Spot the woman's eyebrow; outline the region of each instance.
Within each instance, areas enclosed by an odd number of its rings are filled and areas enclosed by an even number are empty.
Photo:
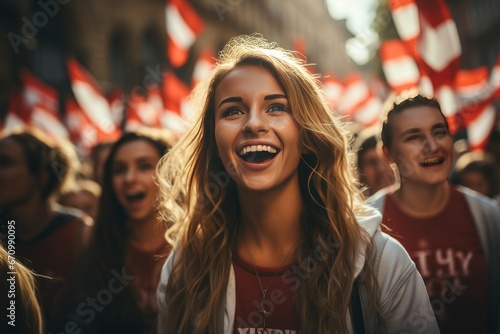
[[[241,102],[244,100],[240,97],[236,97],[236,96],[234,97],[229,97],[224,99],[220,102],[219,107],[220,109],[220,107],[223,103],[234,102]]]
[[[283,99],[281,98],[285,99],[287,98],[286,95],[282,94],[271,94],[273,95],[268,95],[264,97],[264,100]]]

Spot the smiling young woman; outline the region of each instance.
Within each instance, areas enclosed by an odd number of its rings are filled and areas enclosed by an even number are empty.
[[[160,210],[170,227],[166,234],[175,250],[164,265],[158,290],[159,316],[159,333],[340,333],[361,332],[359,325],[374,333],[420,330],[425,333],[439,333],[422,280],[404,249],[393,239],[377,231],[381,218],[378,212],[361,204],[361,198],[348,165],[346,135],[338,120],[334,119],[314,78],[293,54],[257,36],[243,36],[231,40],[223,50],[218,64],[209,78],[198,86],[195,93],[199,115],[190,131],[161,161],[158,173],[160,188]],[[376,252],[379,261],[371,261]],[[422,321],[414,324],[415,317]]]

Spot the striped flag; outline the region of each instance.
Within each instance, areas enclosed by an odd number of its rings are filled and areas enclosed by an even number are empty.
[[[393,19],[400,37],[406,44],[410,53],[411,53],[422,71],[429,77],[435,89],[445,85],[451,85],[460,65],[461,46],[457,29],[445,0],[428,1],[424,0],[389,0],[389,4],[392,14]]]
[[[189,50],[194,43],[204,27],[204,22],[191,5],[185,0],[168,0],[166,7],[166,27],[168,39],[167,51],[167,55],[171,65],[174,67],[180,67],[187,61],[189,54]]]
[[[73,58],[72,58],[67,61],[68,73],[70,78],[72,90],[76,100],[90,122],[101,132],[102,132],[102,136],[110,135],[114,138],[115,132],[120,131],[115,124],[111,111],[110,105],[103,91],[89,72],[85,69]]]
[[[208,49],[205,49],[200,53],[199,58],[195,65],[193,72],[191,86],[193,88],[201,81],[208,76],[213,69],[215,65],[215,56],[214,52]]]

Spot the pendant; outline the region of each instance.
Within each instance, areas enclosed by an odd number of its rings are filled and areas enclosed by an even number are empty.
[[[264,294],[264,299],[262,299],[261,304],[261,308],[257,310],[257,313],[261,313],[263,316],[263,320],[262,327],[257,330],[259,331],[256,331],[260,334],[270,334],[270,333],[266,327],[266,318],[270,316],[271,314],[270,309],[265,299],[265,292]]]
[[[260,313],[264,316],[264,320],[265,322],[265,317],[269,317],[271,314],[270,309],[265,299],[264,298],[261,302],[261,308],[256,312]]]

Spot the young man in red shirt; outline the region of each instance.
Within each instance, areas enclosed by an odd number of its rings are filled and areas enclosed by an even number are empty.
[[[453,165],[453,140],[450,134],[448,124],[437,100],[418,95],[395,103],[387,114],[382,130],[383,153],[390,162],[396,164],[401,181],[399,186],[386,188],[373,195],[368,202],[383,212],[383,222],[390,233],[401,242],[411,256],[424,280],[442,333],[498,333],[500,290],[500,242],[500,209],[487,198],[466,188],[455,188],[446,181]]]

